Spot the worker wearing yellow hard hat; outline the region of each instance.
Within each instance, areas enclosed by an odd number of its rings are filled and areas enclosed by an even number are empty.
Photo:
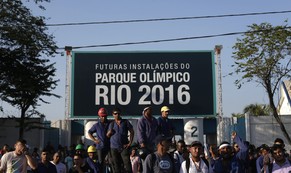
[[[97,150],[95,146],[93,145],[92,145],[87,148],[88,158],[87,156],[86,161],[90,167],[90,168],[94,170],[94,173],[96,173],[100,172],[99,169],[100,171],[100,167],[97,157]]]
[[[168,117],[169,116],[170,108],[167,106],[162,106],[161,109],[161,116],[157,119],[158,121],[158,133],[164,136],[169,137],[173,137],[174,135],[174,127],[171,121]]]

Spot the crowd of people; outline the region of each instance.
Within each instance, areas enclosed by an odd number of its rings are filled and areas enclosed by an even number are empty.
[[[49,144],[39,153],[37,147],[30,153],[25,140],[17,140],[14,146],[14,150],[10,151],[9,147],[6,143],[0,151],[1,162],[0,163],[0,173],[107,173],[202,173],[282,173],[287,173],[291,172],[291,164],[289,154],[285,149],[285,145],[283,140],[279,138],[275,139],[274,144],[270,147],[266,144],[256,147],[248,142],[241,139],[235,131],[231,133],[232,144],[226,141],[217,146],[215,145],[205,146],[199,141],[192,141],[191,145],[187,145],[183,139],[176,142],[173,138],[175,134],[175,128],[168,117],[170,109],[166,106],[161,107],[161,117],[155,118],[152,114],[152,107],[145,107],[142,113],[144,115],[137,122],[135,131],[129,120],[122,118],[121,110],[117,108],[113,109],[111,113],[114,118],[111,122],[108,118],[108,111],[104,108],[100,108],[98,111],[99,120],[88,131],[88,136],[95,144],[86,147],[82,142],[69,148],[59,146],[57,151]],[[136,132],[137,141],[133,142],[134,136]]]

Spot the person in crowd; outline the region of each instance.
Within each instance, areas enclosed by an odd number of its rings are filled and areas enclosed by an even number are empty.
[[[248,152],[248,157],[249,162],[247,166],[247,173],[257,173],[256,164],[257,156],[256,151],[257,153],[255,145],[251,144],[250,144]]]
[[[269,153],[270,149],[268,145],[264,144],[263,144],[258,148],[259,150],[260,156],[257,158],[256,163],[256,169],[258,173],[265,172],[267,169],[267,165],[270,161],[264,163],[264,160],[268,159],[264,157],[269,157]]]
[[[209,146],[209,150],[210,156],[208,160],[209,160],[210,163],[212,159],[214,161],[218,159],[219,159],[219,155],[218,151],[217,146],[216,144],[212,144]]]
[[[51,163],[54,164],[57,170],[57,173],[67,173],[67,170],[66,165],[61,162],[62,156],[60,152],[56,152],[53,156],[53,161],[52,159]]]
[[[166,137],[161,135],[157,135],[155,140],[155,144],[157,149],[158,150],[153,153],[149,154],[146,158],[143,164],[143,172],[148,173],[161,173],[159,172],[168,173],[176,173],[174,160],[173,158],[168,152],[169,148],[171,144],[169,140],[170,139]]]
[[[2,156],[1,161],[0,169],[0,173],[13,172],[25,173],[27,172],[27,168],[29,165],[32,169],[36,169],[37,165],[37,163],[33,160],[28,151],[26,145],[26,141],[24,140],[17,140],[14,146],[15,150],[13,151],[7,152]],[[18,160],[17,161],[17,162],[14,161]]]
[[[289,153],[286,151],[285,146],[284,140],[280,138],[276,138],[274,141],[274,144],[279,145],[281,145],[284,151],[285,156],[288,157],[289,157]]]
[[[8,144],[4,144],[1,150],[0,151],[0,160],[1,158],[5,153],[9,152],[10,148],[9,150],[9,145]]]
[[[94,170],[94,173],[99,173],[100,166],[98,162],[97,153],[96,147],[94,145],[90,145],[92,146],[89,146],[87,150],[88,156],[86,159],[86,161],[90,167],[91,168]]]
[[[84,146],[81,142],[80,144],[76,145],[75,149],[75,153],[78,154],[82,154],[85,158],[86,152],[86,151]]]
[[[236,142],[233,142],[233,151],[234,153],[238,153],[240,150],[240,148]]]
[[[74,161],[74,165],[73,166],[69,171],[69,173],[93,173],[94,171],[88,164],[85,160],[83,155],[79,154],[75,154],[73,157]]]
[[[98,111],[99,121],[96,123],[89,129],[88,134],[89,138],[96,144],[97,154],[98,160],[101,167],[100,169],[104,172],[106,168],[105,165],[104,161],[109,151],[110,144],[110,140],[109,139],[106,135],[108,128],[110,122],[108,121],[107,116],[108,116],[107,111],[105,108],[100,108]],[[93,136],[94,133],[96,133],[96,137]]]
[[[38,148],[35,147],[33,150],[32,154],[31,155],[31,156],[35,161],[37,164],[40,160],[40,156],[38,152]]]
[[[176,145],[176,151],[174,151],[173,157],[175,162],[175,166],[176,172],[179,172],[180,170],[181,165],[184,160],[188,157],[189,157],[189,153],[188,151],[184,140],[179,140]]]
[[[146,154],[150,153],[154,152],[155,148],[155,144],[154,142],[157,135],[157,133],[158,123],[156,118],[152,116],[152,109],[149,105],[149,107],[144,108],[142,117],[138,119],[137,126],[137,139],[140,145],[141,151],[143,151],[143,154],[141,158],[143,159],[148,155]]]
[[[164,136],[172,138],[174,135],[174,127],[170,119],[168,118],[170,109],[169,108],[168,106],[163,106],[161,109],[161,116],[157,119],[158,123],[158,134],[164,135]]]
[[[191,154],[191,157],[186,159],[182,164],[179,172],[182,173],[195,172],[208,173],[209,171],[208,164],[206,159],[202,160],[201,156],[203,153],[203,146],[201,142],[197,141],[193,141],[191,144],[189,149]]]
[[[221,173],[245,173],[248,159],[248,147],[246,143],[238,136],[236,132],[232,132],[231,138],[232,138],[235,143],[237,143],[240,149],[239,152],[235,153],[232,152],[232,148],[230,144],[227,142],[222,142],[219,147],[219,158],[216,160],[211,160],[210,168],[210,172]]]
[[[57,173],[57,171],[56,166],[49,161],[49,151],[45,149],[43,149],[41,153],[41,159],[39,163],[38,161],[37,168],[32,172],[37,173]]]
[[[124,168],[126,173],[130,173],[132,172],[129,150],[133,140],[134,134],[134,132],[132,124],[127,120],[122,118],[121,115],[121,111],[119,108],[115,108],[112,112],[113,118],[114,116],[114,121],[111,122],[108,129],[107,137],[110,138],[110,151],[112,159],[113,167],[115,173],[120,173]],[[128,137],[128,132],[129,134],[129,140]]]
[[[272,147],[271,152],[272,157],[274,160],[268,166],[268,172],[266,173],[287,173],[291,172],[291,161],[286,158],[284,149],[283,145],[278,144],[274,144]]]
[[[142,171],[142,163],[141,159],[137,153],[137,149],[135,146],[131,148],[130,160],[131,162],[132,168],[132,172],[135,173],[141,173]]]
[[[68,152],[67,155],[64,160],[65,166],[66,164],[66,169],[69,170],[71,170],[69,169],[73,167],[73,153],[72,152]]]

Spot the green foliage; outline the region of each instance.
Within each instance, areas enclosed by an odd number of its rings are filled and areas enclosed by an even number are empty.
[[[245,113],[249,113],[249,115],[254,116],[265,116],[270,115],[272,114],[272,110],[271,110],[270,106],[263,104],[251,104],[247,106],[246,106],[243,111],[244,115]]]
[[[233,47],[235,51],[233,52],[234,56],[235,64],[232,66],[235,67],[235,73],[243,76],[239,79],[237,79],[235,83],[239,88],[246,82],[256,82],[264,87],[269,98],[269,104],[272,114],[280,126],[281,129],[289,144],[291,144],[291,139],[288,134],[282,121],[278,114],[274,101],[274,95],[277,90],[279,85],[282,80],[286,79],[290,79],[291,63],[290,51],[291,47],[291,27],[287,27],[287,21],[285,21],[286,24],[282,26],[273,26],[267,23],[263,23],[259,25],[255,24],[249,26],[250,30],[244,34],[244,38],[240,39],[237,39],[237,43]],[[263,113],[254,111],[255,114],[261,114]]]
[[[260,84],[266,88],[269,84],[271,87],[271,92],[274,93],[278,85],[282,78],[290,78],[291,60],[290,56],[291,40],[291,31],[290,27],[287,27],[287,24],[283,26],[273,26],[267,23],[263,23],[259,25],[255,24],[249,26],[250,30],[246,32],[245,37],[241,39],[237,39],[237,42],[233,48],[236,50],[233,57],[235,60],[235,72],[242,75],[241,79],[236,80],[236,84],[239,89],[243,83],[247,82],[254,81]]]
[[[59,97],[58,95],[51,93],[57,85],[58,80],[54,79],[56,70],[54,66],[46,56],[53,56],[56,52],[57,47],[52,35],[46,34],[47,28],[44,23],[45,17],[35,17],[30,12],[19,0],[0,2],[1,9],[0,12],[0,69],[0,99],[8,103],[17,108],[21,111],[21,120],[20,127],[25,128],[25,118],[30,116],[26,113],[30,109],[34,110],[39,101],[46,103],[49,103],[42,99],[43,96],[52,96]],[[39,115],[36,112],[35,115]],[[19,129],[23,131],[22,128]]]

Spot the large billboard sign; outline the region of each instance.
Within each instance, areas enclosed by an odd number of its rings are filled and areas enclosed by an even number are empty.
[[[215,79],[214,58],[213,51],[190,51],[180,52],[166,51],[164,52],[73,52],[72,61],[71,100],[71,118],[95,118],[100,107],[105,107],[110,113],[113,108],[118,107],[122,110],[122,114],[129,117],[136,118],[140,116],[144,107],[148,106],[152,106],[154,115],[160,115],[160,108],[165,105],[170,107],[171,111],[171,117],[175,117],[180,118],[192,116],[214,116],[216,111],[215,92]]]

